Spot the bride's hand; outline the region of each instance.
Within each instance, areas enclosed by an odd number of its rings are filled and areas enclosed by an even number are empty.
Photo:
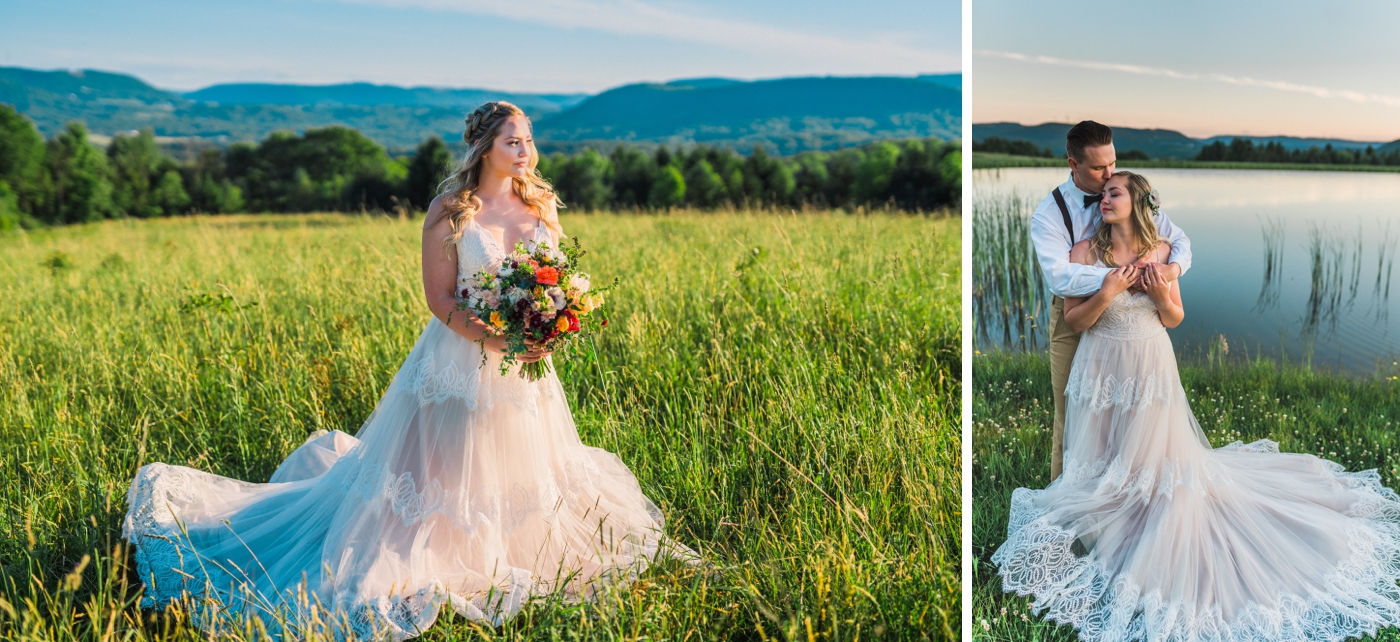
[[[543,348],[542,342],[526,338],[527,352],[517,355],[517,359],[524,363],[531,363],[536,362],[550,355],[551,352]]]
[[[1155,303],[1161,303],[1167,300],[1170,294],[1170,282],[1163,273],[1163,267],[1159,264],[1151,264],[1142,271],[1141,283],[1144,290]]]
[[[1126,265],[1112,270],[1105,276],[1101,287],[1107,296],[1113,297],[1126,290],[1136,283],[1140,270],[1135,265]]]

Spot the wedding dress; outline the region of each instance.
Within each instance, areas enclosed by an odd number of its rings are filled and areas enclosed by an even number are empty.
[[[532,384],[513,372],[501,376],[499,355],[489,352],[484,366],[479,346],[432,318],[356,438],[336,431],[313,437],[286,458],[267,484],[244,482],[180,466],[155,463],[142,467],[131,484],[124,534],[134,548],[138,571],[147,586],[143,606],[159,606],[187,594],[213,608],[195,615],[202,625],[257,616],[271,632],[292,635],[319,620],[343,637],[403,640],[429,628],[445,604],[467,618],[498,624],[519,610],[530,597],[560,590],[567,599],[587,598],[603,587],[632,578],[657,556],[691,556],[689,549],[662,538],[663,517],[618,456],[581,443],[560,383],[553,373]],[[472,221],[457,243],[459,281],[501,261],[507,254],[491,233]],[[549,230],[539,225],[534,240],[547,240]]]
[[[1032,610],[1076,628],[1085,641],[1158,640],[1162,641],[1335,640],[1375,633],[1381,627],[1400,625],[1400,495],[1382,486],[1376,470],[1348,474],[1340,465],[1308,454],[1279,453],[1277,443],[1264,439],[1212,449],[1189,408],[1170,340],[1149,296],[1125,291],[1113,299],[1096,324],[1084,333],[1073,361],[1066,393],[1065,473],[1043,490],[1017,489],[1012,494],[1007,541],[992,555],[1006,590],[1033,597]]]

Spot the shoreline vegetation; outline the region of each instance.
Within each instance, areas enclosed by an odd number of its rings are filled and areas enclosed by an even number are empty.
[[[1275,170],[1389,173],[1400,173],[1400,166],[1249,162],[1223,161],[1204,161],[1179,159],[1137,160],[1120,158],[1116,166],[1123,169],[1148,168],[1212,169],[1241,170]],[[1026,156],[984,152],[973,152],[972,169],[993,169],[1027,167],[1051,167],[1068,169],[1064,159]]]
[[[961,217],[677,211],[664,215],[562,213],[563,228],[587,247],[595,283],[630,274],[608,297],[609,326],[571,349],[556,362],[582,441],[618,455],[665,514],[667,533],[701,553],[707,566],[656,566],[631,585],[585,605],[544,598],[501,627],[482,626],[445,613],[423,641],[662,639],[825,639],[957,640],[961,626]],[[428,320],[421,289],[421,218],[314,213],[111,220],[0,237],[0,472],[7,480],[0,499],[0,640],[207,640],[188,624],[189,610],[140,611],[141,584],[120,538],[127,489],[139,465],[159,461],[264,482],[284,457],[315,429],[358,431]],[[256,631],[227,631],[219,640],[264,640]]]
[[[1385,485],[1393,488],[1400,479],[1400,366],[1393,363],[1364,378],[1260,358],[1232,360],[1213,359],[1181,362],[1180,371],[1191,409],[1214,447],[1266,438],[1279,442],[1282,452],[1309,453],[1337,462],[1350,471],[1377,469]],[[1044,352],[1018,353],[997,352],[967,356],[973,360],[972,487],[973,639],[978,641],[1077,640],[1073,628],[1042,621],[1029,610],[1030,599],[1001,591],[1000,577],[989,559],[1005,538],[1011,492],[1017,487],[1044,488],[1049,482],[1050,434],[1053,416],[1048,359]],[[1375,640],[1389,642],[1400,640],[1400,629],[1385,629]]]

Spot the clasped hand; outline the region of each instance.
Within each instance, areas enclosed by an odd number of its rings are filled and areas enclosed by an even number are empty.
[[[1125,290],[1144,291],[1155,301],[1163,301],[1170,293],[1170,279],[1166,272],[1167,266],[1157,263],[1140,261],[1113,269],[1104,279],[1102,287],[1107,290],[1110,296],[1115,296]]]
[[[552,353],[543,347],[543,342],[528,338],[525,339],[527,351],[516,356],[517,361],[524,363],[533,363],[545,358]],[[486,339],[485,344],[486,348],[500,354],[505,354],[507,346],[505,337],[495,336]]]

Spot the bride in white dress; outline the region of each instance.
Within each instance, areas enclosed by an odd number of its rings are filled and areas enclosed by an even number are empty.
[[[515,106],[499,101],[477,109],[467,121],[468,154],[428,212],[422,237],[425,293],[433,316],[356,438],[337,431],[313,437],[286,458],[267,484],[250,483],[159,462],[141,468],[131,486],[124,535],[134,547],[138,570],[146,587],[144,606],[159,606],[186,595],[196,599],[195,619],[205,628],[260,623],[276,635],[318,628],[361,639],[414,637],[430,626],[444,604],[468,618],[497,624],[518,611],[531,596],[555,592],[576,600],[636,575],[658,556],[692,557],[689,549],[662,538],[663,517],[619,457],[581,443],[560,383],[553,373],[534,383],[499,371],[503,341],[487,337],[485,365],[478,342],[486,328],[468,312],[454,311],[460,280],[500,261],[517,240],[559,241],[555,194],[535,171],[536,157],[527,117]],[[521,361],[549,358],[534,348]]]
[[[1155,272],[1170,250],[1157,240],[1154,193],[1143,177],[1120,171],[1105,186],[1100,233],[1073,247],[1071,261],[1117,267],[1094,297],[1065,300],[1065,321],[1084,334],[1074,358],[1066,394],[1065,473],[1043,490],[1016,489],[1012,497],[1007,541],[993,555],[1006,590],[1033,597],[1032,609],[1078,629],[1082,640],[1242,641],[1342,640],[1400,624],[1400,496],[1382,485],[1375,470],[1349,474],[1338,464],[1307,454],[1280,453],[1269,439],[1212,449],[1189,408],[1167,329],[1183,319],[1179,289]],[[1141,291],[1130,289],[1141,273]]]

